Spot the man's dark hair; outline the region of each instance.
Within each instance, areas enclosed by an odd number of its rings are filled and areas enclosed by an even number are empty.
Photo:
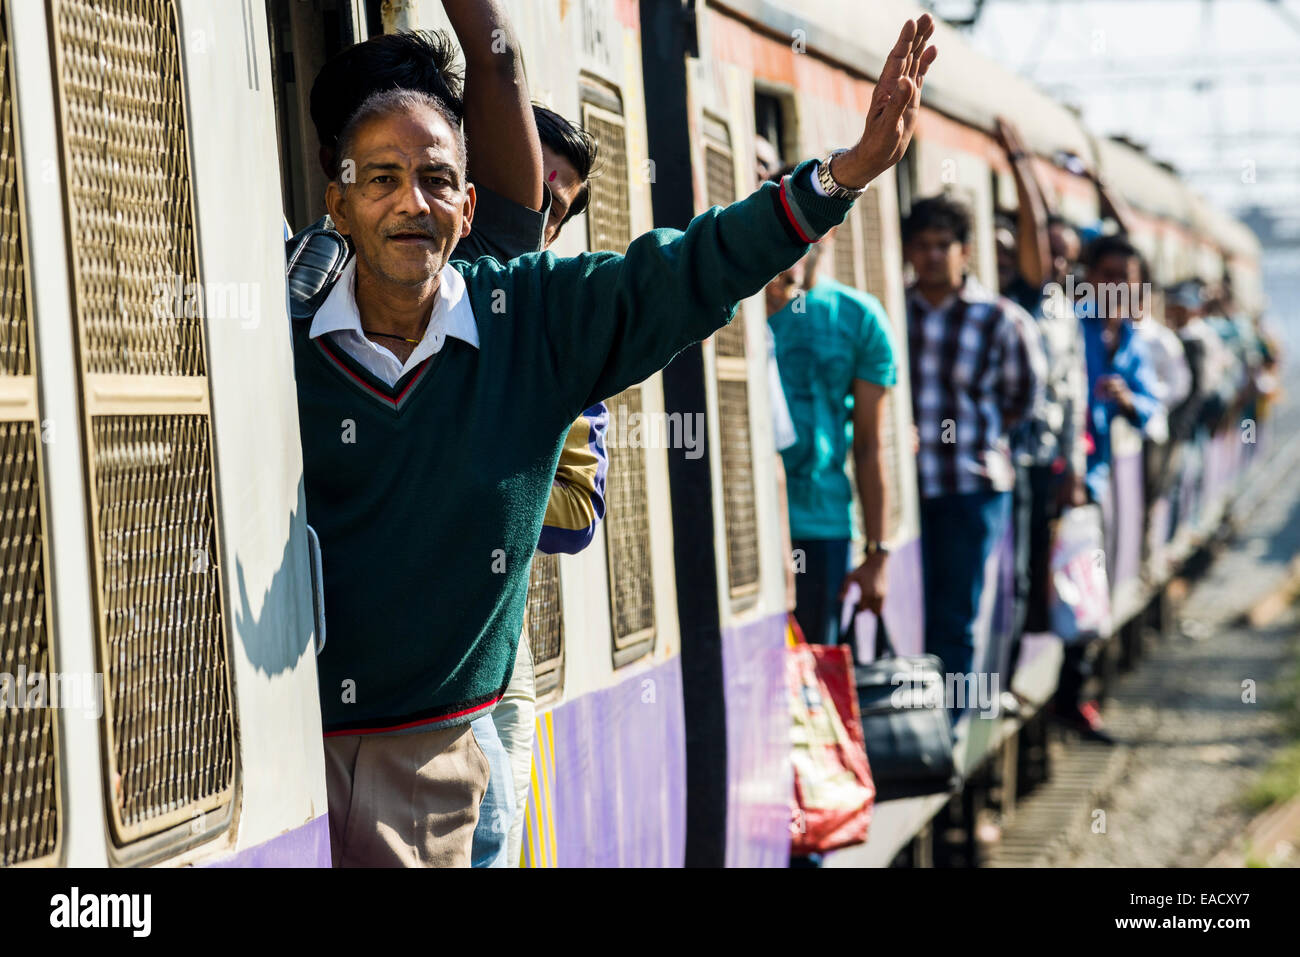
[[[442,100],[423,91],[398,88],[377,91],[366,98],[348,119],[338,138],[334,164],[339,173],[334,177],[341,187],[347,186],[341,179],[343,161],[351,157],[359,131],[364,124],[374,119],[423,108],[429,109],[439,114],[447,123],[453,135],[456,149],[456,162],[461,178],[460,187],[464,188],[467,163],[467,148],[466,139],[458,117],[454,115]]]
[[[966,205],[946,194],[921,199],[913,204],[911,211],[902,224],[902,237],[904,244],[909,243],[922,232],[928,230],[949,230],[960,244],[965,245],[969,242],[972,229],[972,216]]]
[[[574,168],[582,184],[561,225],[585,211],[590,199],[589,181],[595,170],[599,156],[598,144],[594,137],[586,130],[557,113],[537,104],[533,104],[534,117],[541,143],[568,161]]]
[[[1146,267],[1145,260],[1140,251],[1124,235],[1114,234],[1099,237],[1091,242],[1084,251],[1081,260],[1087,269],[1094,269],[1107,257],[1120,256],[1126,259],[1136,258],[1141,269],[1145,271]]]
[[[463,116],[462,77],[456,65],[457,47],[443,31],[414,31],[377,36],[343,50],[326,62],[315,79],[310,94],[310,112],[320,145],[332,154],[325,172],[332,178],[337,178],[338,142],[344,128],[362,103],[373,94],[384,90],[400,88],[422,92],[439,100],[458,121]]]

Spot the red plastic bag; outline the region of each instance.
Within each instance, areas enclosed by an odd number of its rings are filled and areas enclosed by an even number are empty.
[[[794,766],[794,801],[791,824],[791,855],[809,855],[862,843],[867,839],[875,795],[863,739],[850,648],[846,646],[807,645],[792,620],[787,658],[787,677],[792,715],[792,759]]]

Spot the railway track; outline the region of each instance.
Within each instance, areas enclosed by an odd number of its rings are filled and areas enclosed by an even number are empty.
[[[993,831],[1001,838],[982,847],[982,864],[993,867],[1076,866],[1204,866],[1248,825],[1248,816],[1236,801],[1281,743],[1277,716],[1268,707],[1273,684],[1295,658],[1300,615],[1292,603],[1277,607],[1280,594],[1289,600],[1296,589],[1293,555],[1300,551],[1300,489],[1294,481],[1300,450],[1284,439],[1237,508],[1235,541],[1219,550],[1176,609],[1177,628],[1166,642],[1147,642],[1150,656],[1116,682],[1105,708],[1108,728],[1119,743],[1113,747],[1087,742],[1054,728],[1048,735],[1052,777],[1021,800]],[[1281,418],[1279,435],[1294,435],[1295,409]],[[1270,605],[1267,625],[1251,612]],[[1253,682],[1255,701],[1246,701],[1246,681]]]

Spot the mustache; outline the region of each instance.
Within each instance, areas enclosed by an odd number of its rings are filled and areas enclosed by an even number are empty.
[[[382,233],[383,238],[389,238],[399,235],[416,235],[435,240],[439,238],[436,226],[431,220],[415,220],[385,228]]]

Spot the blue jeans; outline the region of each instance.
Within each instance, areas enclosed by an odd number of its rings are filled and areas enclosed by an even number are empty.
[[[793,539],[791,544],[797,559],[802,552],[802,567],[797,563],[795,567],[796,603],[794,614],[807,643],[838,644],[841,606],[838,597],[840,587],[849,569],[850,553],[850,540]]]
[[[920,508],[925,620],[925,650],[940,658],[945,672],[966,675],[972,671],[975,645],[975,626],[984,590],[986,561],[1005,533],[1010,514],[1010,492],[989,492],[944,495],[920,500]]]
[[[512,769],[508,753],[502,743],[491,715],[485,715],[472,721],[470,727],[489,764],[490,774],[488,786],[479,810],[479,818],[473,835],[471,861],[474,868],[508,867],[507,842],[515,811],[515,798]]]

